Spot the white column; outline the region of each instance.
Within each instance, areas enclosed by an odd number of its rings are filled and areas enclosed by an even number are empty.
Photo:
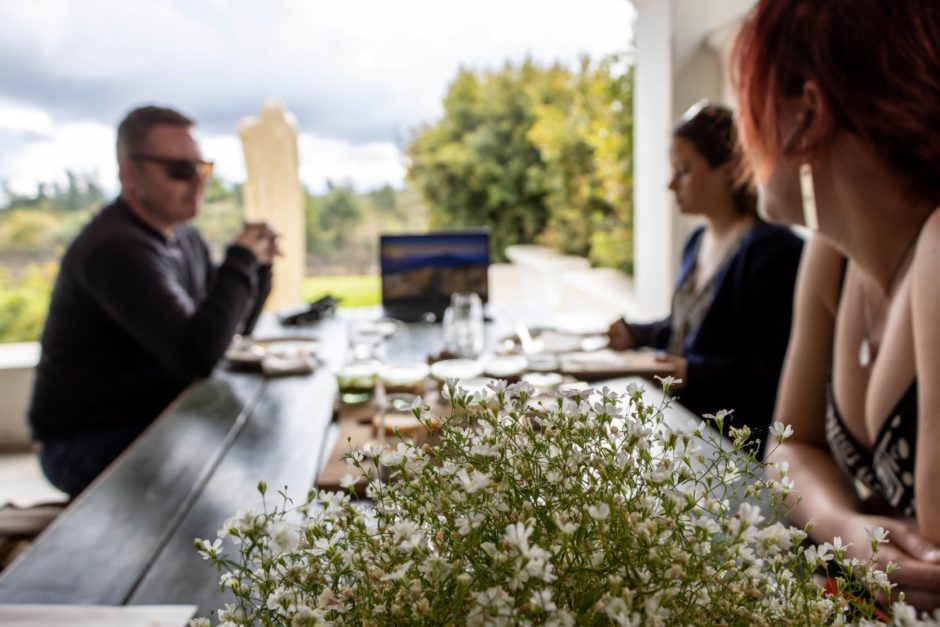
[[[668,314],[678,256],[674,244],[675,222],[672,197],[668,190],[671,171],[668,155],[673,117],[673,51],[672,46],[673,0],[634,0],[637,12],[636,29],[636,70],[634,92],[634,279],[637,306],[640,310],[634,317],[658,317]]]
[[[302,288],[306,260],[304,198],[299,176],[296,122],[293,115],[285,111],[279,103],[272,100],[265,104],[257,117],[244,118],[238,128],[243,145],[248,177],[244,187],[245,217],[249,220],[269,220],[282,235],[280,245],[283,255],[275,260],[272,291],[266,303],[266,309],[271,310],[302,304]]]

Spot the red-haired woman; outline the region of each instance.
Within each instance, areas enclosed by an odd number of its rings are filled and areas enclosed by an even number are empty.
[[[940,279],[940,42],[940,4],[935,0],[761,0],[749,15],[736,42],[732,63],[741,109],[738,123],[760,185],[760,211],[768,220],[816,228],[804,256],[797,288],[794,325],[774,417],[793,426],[794,436],[772,454],[772,462],[789,462],[789,473],[802,499],[792,514],[795,523],[815,522],[812,533],[820,542],[839,535],[860,556],[870,550],[867,530],[888,529],[890,544],[881,548],[881,557],[901,566],[892,577],[911,603],[922,608],[940,607]]]

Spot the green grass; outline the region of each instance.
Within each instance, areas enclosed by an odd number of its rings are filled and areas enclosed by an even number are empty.
[[[380,277],[376,275],[354,275],[350,276],[309,276],[304,279],[303,290],[304,298],[308,303],[328,294],[340,300],[340,307],[354,307],[378,305],[381,301],[381,288]]]

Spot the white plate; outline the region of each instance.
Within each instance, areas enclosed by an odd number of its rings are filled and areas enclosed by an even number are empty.
[[[554,330],[547,330],[538,334],[535,341],[539,344],[541,351],[551,353],[565,353],[579,351],[594,351],[608,347],[609,339],[604,335],[599,334],[593,335],[586,335]]]
[[[229,361],[236,364],[248,366],[261,366],[266,357],[274,356],[285,359],[308,358],[313,357],[318,343],[316,339],[293,337],[258,339],[245,338],[238,336],[223,356]]]
[[[305,374],[313,372],[317,364],[315,359],[311,356],[284,356],[273,354],[268,354],[262,361],[261,365],[263,373],[269,376],[275,376],[301,374]]]
[[[547,373],[533,372],[522,376],[522,381],[530,384],[539,391],[551,391],[557,388],[563,381],[562,375],[556,372]]]
[[[380,367],[378,373],[380,378],[387,384],[395,386],[408,385],[422,383],[427,377],[430,371],[429,366],[422,362],[407,362],[409,363],[385,364]]]
[[[506,355],[504,356],[495,356],[489,359],[485,364],[484,371],[486,375],[497,378],[508,377],[517,377],[525,371],[529,364],[528,359],[521,355]]]
[[[431,366],[431,375],[435,378],[441,381],[450,378],[459,379],[457,380],[479,377],[483,372],[483,366],[479,361],[467,359],[453,359],[438,361]]]
[[[586,352],[601,350],[609,346],[609,337],[602,334],[595,335],[584,336],[582,339],[580,350]]]

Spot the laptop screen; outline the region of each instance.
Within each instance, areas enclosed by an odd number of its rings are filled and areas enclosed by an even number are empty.
[[[456,231],[414,234],[380,235],[380,261],[382,284],[382,303],[387,315],[405,320],[417,320],[429,312],[439,319],[449,304],[451,294],[458,292],[473,292],[479,294],[485,303],[488,295],[489,231]]]

